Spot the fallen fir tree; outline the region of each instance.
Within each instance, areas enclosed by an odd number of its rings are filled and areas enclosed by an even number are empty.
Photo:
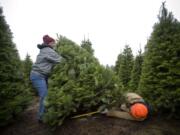
[[[53,73],[49,81],[48,95],[45,102],[46,108],[46,112],[44,116],[44,121],[51,126],[56,126],[62,124],[65,118],[69,117],[76,114],[83,113],[96,110],[103,106],[110,106],[115,103],[118,98],[121,97],[120,85],[118,79],[111,68],[102,66],[98,61],[93,55],[93,54],[89,52],[85,49],[81,47],[65,37],[60,36],[57,43],[56,51],[64,57],[61,63],[54,68]]]

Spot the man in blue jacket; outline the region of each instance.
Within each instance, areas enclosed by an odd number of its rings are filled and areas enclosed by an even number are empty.
[[[38,120],[40,122],[42,122],[42,117],[45,110],[44,104],[44,100],[47,95],[48,87],[48,77],[51,72],[54,65],[60,62],[61,62],[62,57],[57,54],[53,49],[53,48],[55,45],[55,40],[51,37],[47,35],[43,36],[43,43],[36,46],[40,49],[40,51],[36,59],[36,61],[32,68],[30,76],[30,79],[34,88],[38,91],[38,94],[40,98],[39,103]]]

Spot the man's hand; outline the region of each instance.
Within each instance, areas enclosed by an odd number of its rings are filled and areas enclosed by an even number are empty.
[[[103,114],[107,114],[108,113],[108,109],[106,108],[99,113]]]
[[[127,104],[122,104],[121,106],[121,110],[128,112],[129,112],[129,108],[125,105]]]

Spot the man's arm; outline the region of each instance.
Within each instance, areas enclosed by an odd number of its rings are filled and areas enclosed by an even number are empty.
[[[58,54],[58,53],[53,50],[49,50],[48,55],[47,54],[46,59],[52,63],[57,63],[61,62],[62,57],[59,55]]]
[[[137,121],[143,121],[144,119],[145,118],[141,119],[136,119],[129,114],[128,112],[120,111],[113,110],[109,110],[106,114],[107,116],[119,118],[130,120]]]

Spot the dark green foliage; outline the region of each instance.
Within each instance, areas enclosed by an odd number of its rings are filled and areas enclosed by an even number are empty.
[[[28,79],[29,79],[30,73],[30,72],[32,68],[33,63],[29,55],[27,53],[25,60],[23,61],[23,65],[24,77]]]
[[[92,54],[87,51],[66,38],[61,36],[58,41],[57,50],[64,58],[61,63],[54,68],[54,73],[53,73],[49,82],[49,91],[48,96],[46,99],[46,105],[47,111],[44,118],[47,123],[52,126],[57,125],[61,125],[63,121],[66,117],[81,113],[95,110],[99,107],[103,105],[107,106],[115,103],[115,102],[120,95],[120,92],[118,83],[117,78],[112,70],[112,69],[101,66],[96,58]]]
[[[122,60],[123,54],[121,52],[118,56],[115,66],[114,71],[115,69],[115,71],[118,76],[120,72],[120,68]]]
[[[136,56],[133,67],[131,75],[131,79],[129,84],[129,88],[133,91],[136,91],[138,88],[139,83],[141,74],[143,60],[143,56],[142,55],[141,50],[140,50],[138,55]]]
[[[84,39],[81,44],[81,47],[85,49],[91,54],[93,55],[94,51],[92,48],[92,44],[89,39],[86,40]]]
[[[120,81],[124,87],[125,88],[129,87],[128,86],[128,84],[131,78],[131,73],[133,66],[133,56],[131,48],[127,45],[126,45],[122,54],[119,54],[118,58],[117,62],[116,60],[115,70],[120,80]]]
[[[141,79],[139,89],[144,96],[153,105],[154,109],[159,111],[160,112],[165,112],[170,114],[174,114],[174,116],[180,116],[180,108],[179,110],[180,104],[180,23],[173,17],[172,13],[169,13],[165,7],[164,3],[163,2],[160,12],[159,18],[159,22],[155,24],[154,29],[148,42],[146,48],[143,66]]]
[[[30,78],[30,74],[32,67],[33,63],[29,55],[27,54],[25,59],[26,60],[22,61],[23,71],[24,85],[25,83],[26,88],[28,88],[30,92],[31,92],[37,95],[36,91],[32,88],[32,86],[31,82],[29,78]]]
[[[21,62],[16,48],[14,43],[12,41],[12,34],[8,26],[2,13],[3,13],[2,8],[0,8],[0,58],[0,105],[1,103],[0,110],[0,126],[2,126],[6,125],[17,115],[24,110],[27,105],[29,99],[27,95],[28,92],[26,90],[23,83]]]

